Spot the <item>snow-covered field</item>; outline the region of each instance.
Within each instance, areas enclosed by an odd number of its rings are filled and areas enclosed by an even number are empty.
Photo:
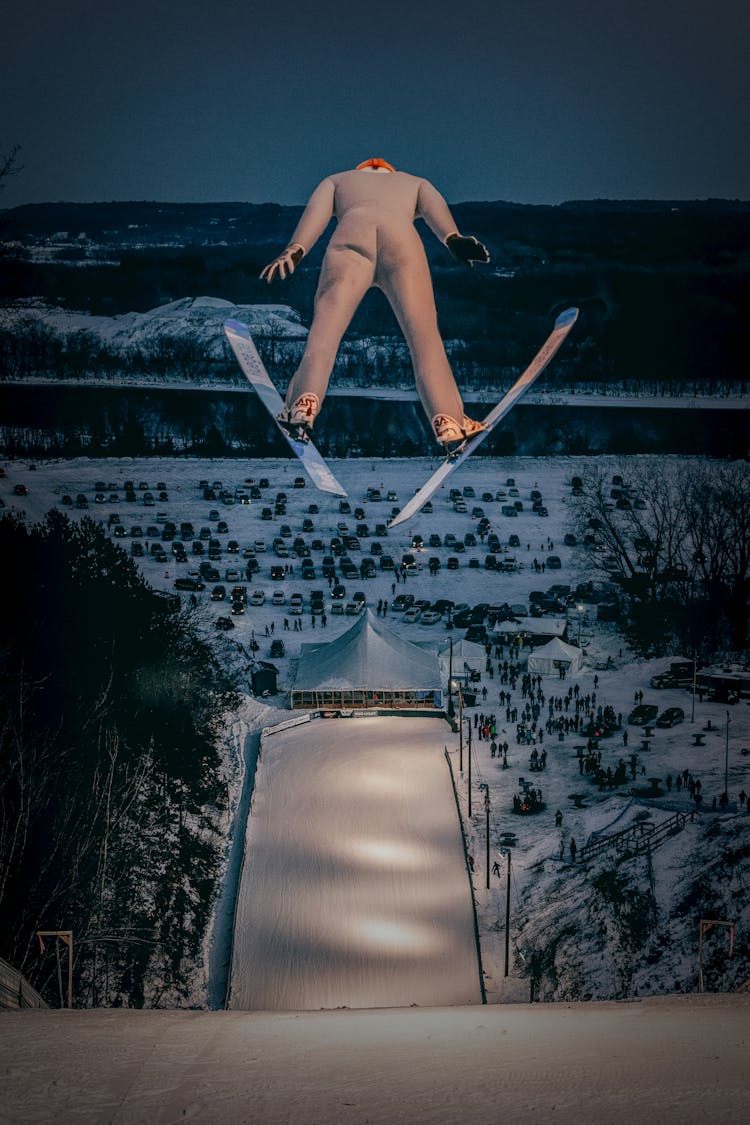
[[[642,748],[642,728],[630,727],[627,749],[618,733],[602,745],[605,766],[636,753],[637,782],[603,793],[579,771],[576,736],[547,741],[547,769],[533,778],[542,791],[545,809],[535,816],[514,816],[513,801],[521,777],[529,777],[529,747],[521,746],[499,700],[500,676],[482,678],[487,694],[468,715],[495,713],[499,739],[509,741],[507,769],[475,735],[472,748],[472,817],[468,816],[467,749],[460,775],[458,738],[435,737],[437,761],[447,741],[475,868],[473,876],[488,1000],[509,999],[504,971],[506,844],[512,844],[511,976],[556,932],[569,934],[565,960],[540,988],[540,998],[601,997],[693,990],[697,972],[697,907],[684,904],[709,902],[716,915],[736,922],[736,945],[746,944],[749,919],[746,862],[729,871],[721,859],[725,846],[740,850],[750,839],[750,819],[736,798],[750,789],[750,712],[745,701],[734,707],[695,700],[684,690],[650,690],[649,679],[669,662],[636,660],[612,626],[595,622],[595,606],[571,610],[569,639],[583,644],[588,661],[574,680],[583,696],[596,690],[598,702],[628,716],[636,690],[660,707],[683,707],[687,721],[668,730],[657,729],[647,750]],[[176,459],[77,461],[37,465],[9,463],[0,490],[4,503],[36,521],[65,494],[86,493],[91,503],[88,514],[103,519],[118,513],[128,533],[120,542],[129,550],[132,524],[146,531],[160,511],[177,522],[192,520],[197,534],[214,506],[228,523],[219,570],[226,586],[225,571],[242,565],[225,552],[228,539],[236,538],[241,548],[262,541],[266,550],[255,553],[261,568],[247,589],[265,591],[265,602],[232,619],[236,627],[226,634],[226,656],[236,670],[245,670],[253,638],[267,661],[272,639],[284,638],[287,654],[275,660],[282,694],[262,700],[249,698],[232,736],[236,739],[290,717],[284,691],[293,681],[301,642],[334,638],[357,619],[328,613],[325,631],[304,610],[301,632],[293,630],[287,604],[292,593],[328,588],[320,573],[320,553],[313,552],[316,580],[302,580],[297,559],[276,560],[271,547],[284,522],[295,537],[308,517],[315,528],[303,538],[328,543],[342,520],[353,533],[355,517],[339,513],[338,500],[292,484],[301,472],[294,461],[201,461]],[[424,598],[476,603],[526,602],[530,591],[591,578],[590,564],[580,548],[563,546],[569,526],[570,477],[585,466],[582,458],[471,460],[450,483],[475,489],[464,513],[454,511],[444,491],[435,498],[433,510],[380,541],[397,562],[411,547],[411,534],[452,533],[461,538],[476,526],[471,507],[481,504],[505,546],[511,533],[519,534],[521,547],[505,550],[519,561],[517,571],[502,574],[468,565],[485,554],[479,546],[459,555],[459,570],[445,569],[451,547],[425,548],[404,587],[378,568],[374,579],[346,582],[347,596],[361,588],[371,609],[402,591]],[[586,869],[567,862],[571,837],[581,847],[594,832],[616,831],[635,818],[656,824],[674,812],[694,807],[685,789],[634,804],[631,791],[686,771],[701,781],[704,813],[656,852],[648,872],[644,858],[632,860],[629,876],[652,887],[660,942],[649,963],[635,961],[627,945],[613,941],[613,919],[593,911]],[[395,490],[401,503],[422,483],[436,462],[422,460],[350,460],[332,465],[349,492],[352,510],[361,503],[370,529],[389,518],[392,502],[367,503],[366,489]],[[204,478],[231,488],[262,477],[269,479],[262,503],[226,506],[204,500],[197,483]],[[409,623],[389,607],[386,624],[408,639],[436,650],[447,639],[444,624]],[[175,578],[198,568],[195,557],[178,564],[170,557],[166,565],[147,557],[138,563],[153,586],[171,591]],[[730,975],[735,963],[723,958],[724,938],[718,930],[711,938],[714,961],[708,988],[736,987],[740,981]],[[124,480],[164,486],[169,498],[151,508],[124,502]],[[504,488],[512,476],[525,507],[516,519],[502,517],[498,501],[482,501],[482,494]],[[216,617],[228,617],[227,602],[210,602],[209,588],[198,596],[197,614],[212,634]],[[491,862],[499,865],[486,890],[484,789],[489,786]],[[283,490],[288,498],[286,515],[262,521],[260,508]],[[628,477],[646,458],[609,458],[604,463]],[[550,514],[545,520],[530,513],[529,492],[539,486]],[[349,813],[330,827],[338,848],[346,849],[349,839]],[[731,806],[725,814],[711,812],[712,800],[723,792],[726,762]],[[281,582],[271,582],[270,566],[291,561],[295,571]],[[118,502],[92,502],[97,481],[118,494]],[[660,458],[648,463],[658,472],[686,465],[677,458]],[[542,686],[547,698],[562,691],[557,676],[548,676]],[[553,554],[561,558],[560,570],[535,570]],[[434,554],[443,564],[436,577],[429,574],[425,561]],[[227,886],[237,880],[237,856],[227,867]],[[395,728],[394,740],[408,739],[408,719]],[[285,591],[286,605],[271,605],[272,591]],[[360,537],[361,552],[351,552],[357,564],[372,540]],[[221,897],[218,910],[232,911],[232,894]],[[13,495],[17,483],[28,485],[28,496]],[[522,706],[521,690],[514,691],[511,705]],[[693,733],[704,734],[703,745],[694,745]],[[563,816],[561,828],[554,826],[558,808]],[[697,882],[708,891],[696,898]]]

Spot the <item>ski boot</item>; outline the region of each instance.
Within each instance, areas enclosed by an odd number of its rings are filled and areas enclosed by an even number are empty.
[[[462,449],[466,440],[485,429],[484,424],[471,419],[464,415],[460,423],[450,416],[440,414],[433,417],[432,424],[436,439],[442,446],[447,456],[454,456]]]
[[[295,440],[306,442],[310,439],[313,423],[320,409],[320,402],[317,395],[308,392],[299,396],[294,403],[278,416],[277,421]]]

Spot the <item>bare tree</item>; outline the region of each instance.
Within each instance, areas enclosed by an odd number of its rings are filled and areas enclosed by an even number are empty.
[[[21,150],[21,145],[15,144],[5,153],[0,155],[0,192],[5,186],[4,181],[12,176],[20,174],[23,170],[23,166],[19,162],[19,158]]]
[[[646,462],[628,483],[598,467],[584,477],[581,493],[574,502],[575,519],[595,569],[617,582],[629,598],[631,623],[648,649],[676,640],[691,647],[731,648],[739,652],[746,647],[750,609],[750,473],[746,464],[697,463],[675,467],[662,460]]]

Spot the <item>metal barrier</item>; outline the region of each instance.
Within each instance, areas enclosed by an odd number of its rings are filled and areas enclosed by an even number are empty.
[[[650,851],[657,847],[666,839],[683,829],[688,820],[692,822],[695,812],[685,813],[679,812],[657,826],[649,823],[639,822],[611,836],[601,838],[593,843],[581,847],[578,853],[578,862],[586,862],[609,850],[635,855]]]

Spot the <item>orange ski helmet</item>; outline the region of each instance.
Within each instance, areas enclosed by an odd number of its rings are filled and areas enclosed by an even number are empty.
[[[374,158],[371,158],[357,165],[355,170],[361,170],[367,168],[382,168],[395,173],[395,167],[379,156]]]

